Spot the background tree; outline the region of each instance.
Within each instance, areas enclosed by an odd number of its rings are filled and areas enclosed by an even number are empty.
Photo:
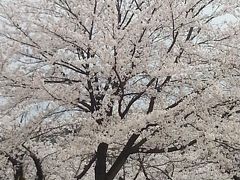
[[[213,0],[166,0],[162,1],[120,0],[54,0],[40,1],[18,0],[14,3],[6,1],[1,3],[1,70],[0,79],[1,107],[0,142],[0,177],[7,179],[80,179],[113,180],[111,179],[237,179],[240,173],[239,112],[239,50],[238,45],[239,11],[237,1]],[[229,21],[222,21],[227,17]]]

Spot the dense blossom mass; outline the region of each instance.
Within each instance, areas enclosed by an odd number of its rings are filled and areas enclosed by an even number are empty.
[[[31,0],[0,1],[0,179],[8,180],[81,180],[115,180],[168,180],[222,180],[240,180],[240,74],[239,45],[240,41],[239,4],[238,0]]]

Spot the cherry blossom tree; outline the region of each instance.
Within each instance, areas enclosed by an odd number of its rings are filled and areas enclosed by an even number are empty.
[[[17,180],[34,179],[40,180],[93,179],[97,180],[178,179],[184,180],[197,179],[240,179],[240,126],[239,61],[239,11],[238,2],[234,0],[105,0],[16,0],[16,2],[4,1],[0,3],[0,40],[1,46],[0,69],[0,116],[0,179],[13,179]]]

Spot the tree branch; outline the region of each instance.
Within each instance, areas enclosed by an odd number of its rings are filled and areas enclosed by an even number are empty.
[[[189,143],[185,145],[181,145],[180,147],[172,147],[165,149],[167,148],[160,148],[162,149],[157,148],[151,149],[142,148],[138,149],[135,149],[135,151],[132,151],[132,154],[139,153],[149,154],[152,153],[157,153],[155,154],[162,153],[171,152],[180,151],[185,149],[190,146],[192,146],[197,143],[197,140],[195,139],[189,142]]]
[[[88,164],[85,165],[83,170],[80,174],[76,176],[77,180],[80,180],[87,172],[95,161],[97,157],[96,152],[91,159]]]

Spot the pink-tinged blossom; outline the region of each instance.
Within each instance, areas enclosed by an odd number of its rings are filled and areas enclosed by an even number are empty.
[[[17,0],[0,2],[0,179],[26,179],[51,180],[82,179],[90,180],[137,179],[177,179],[181,180],[204,179],[240,179],[240,121],[239,44],[239,8],[236,0],[126,0],[46,0],[42,1]]]

